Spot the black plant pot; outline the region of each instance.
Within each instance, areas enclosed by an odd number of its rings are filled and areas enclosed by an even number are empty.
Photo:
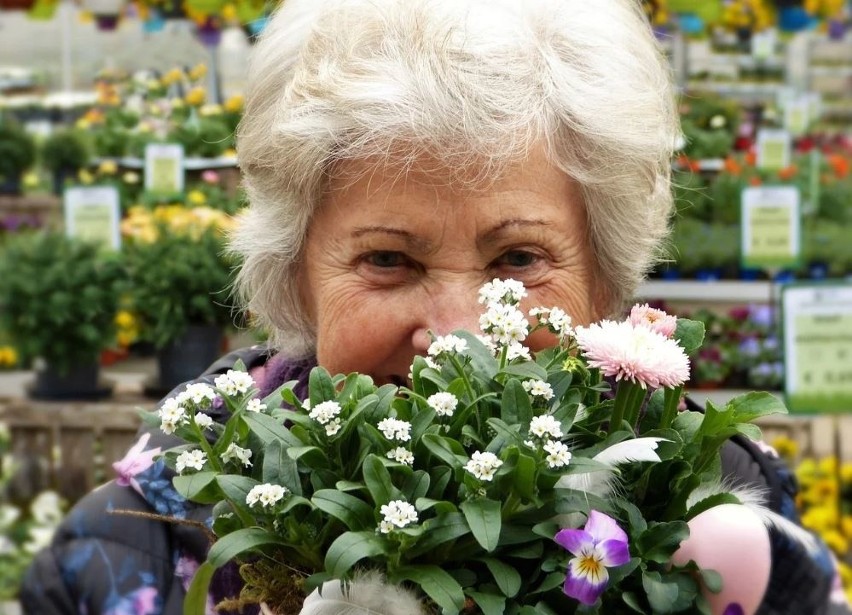
[[[77,175],[77,170],[69,167],[64,167],[53,171],[53,191],[55,195],[60,196],[63,194],[65,184],[68,179],[74,179]]]
[[[174,388],[183,383],[197,378],[219,357],[222,344],[222,332],[219,327],[212,325],[190,325],[181,337],[171,342],[157,352],[158,378],[145,387],[145,393],[150,396],[160,398],[170,393]]]
[[[100,365],[96,362],[74,366],[66,371],[61,371],[48,364],[42,368],[36,370],[34,383],[29,390],[29,396],[35,399],[56,400],[87,400],[98,399],[109,396],[112,392],[112,384],[100,379]]]
[[[0,180],[0,195],[19,195],[22,193],[21,188],[21,176],[16,176],[11,178],[7,178]]]

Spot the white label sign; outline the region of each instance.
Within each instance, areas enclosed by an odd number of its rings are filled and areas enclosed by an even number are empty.
[[[182,193],[184,188],[184,151],[182,146],[178,144],[147,144],[145,151],[145,187],[147,191],[158,194],[169,195]]]
[[[744,188],[741,198],[741,251],[743,264],[747,267],[768,268],[783,268],[798,264],[801,247],[800,218],[800,194],[798,188],[791,186],[762,186]]]
[[[118,190],[112,186],[93,186],[91,187],[73,187],[66,190],[64,194],[64,215],[66,232],[68,236],[96,242],[107,248],[119,250],[121,245],[121,241],[119,229],[120,221],[120,204]]]
[[[790,165],[791,153],[791,139],[790,134],[787,130],[773,129],[762,129],[758,131],[756,143],[757,153],[756,162],[758,167],[764,169],[782,169]]]

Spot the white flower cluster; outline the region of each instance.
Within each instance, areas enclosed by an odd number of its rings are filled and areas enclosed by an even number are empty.
[[[397,440],[403,442],[408,441],[412,438],[410,434],[411,426],[409,422],[392,418],[386,418],[379,422],[377,426],[386,438],[390,440]]]
[[[549,453],[546,460],[550,468],[557,468],[567,466],[572,458],[572,454],[568,449],[567,445],[561,442],[553,440],[549,440],[543,447],[546,452]]]
[[[341,428],[342,424],[339,415],[341,411],[341,407],[339,403],[335,401],[330,400],[319,403],[316,407],[310,409],[309,417],[315,420],[325,427],[326,433],[329,436],[335,435]],[[308,399],[302,405],[307,409],[311,407]]]
[[[245,467],[251,467],[252,465],[250,459],[253,453],[250,449],[242,448],[231,442],[225,452],[220,455],[221,460],[226,463],[232,460],[238,461]]]
[[[529,311],[529,315],[538,319],[539,323],[546,326],[554,333],[562,338],[567,338],[573,336],[574,330],[572,326],[572,319],[565,311],[557,307],[549,308],[542,308],[533,308]]]
[[[215,378],[214,384],[221,392],[227,395],[232,396],[246,393],[249,390],[254,386],[254,381],[248,373],[234,370],[230,370],[226,373]]]
[[[158,415],[161,421],[160,429],[167,434],[172,434],[180,426],[187,423],[189,420],[186,407],[179,402],[177,397],[172,397],[165,400],[158,411]]]
[[[288,491],[285,487],[269,483],[265,483],[252,488],[246,496],[246,502],[249,507],[255,507],[259,504],[264,507],[271,507],[281,500],[287,495]]]
[[[177,396],[178,403],[185,406],[189,401],[200,409],[209,407],[212,402],[216,397],[216,391],[210,386],[203,383],[194,383],[188,385],[186,389]]]
[[[266,405],[261,402],[260,399],[254,398],[248,402],[246,409],[249,412],[253,412],[258,413],[266,410]]]
[[[436,357],[443,354],[452,353],[463,353],[467,348],[467,341],[455,335],[448,335],[444,336],[437,336],[428,348],[427,353],[430,357]],[[435,368],[434,363],[429,366]]]
[[[434,410],[438,416],[444,416],[448,417],[452,416],[458,404],[458,399],[452,393],[446,392],[439,392],[430,396],[427,400],[428,405]]]
[[[541,397],[546,401],[552,399],[554,395],[551,385],[541,380],[536,379],[534,380],[527,380],[522,382],[523,388],[531,395],[535,397]]]
[[[413,523],[417,523],[418,517],[415,507],[409,503],[402,500],[395,500],[386,505],[381,506],[380,511],[384,518],[380,523],[379,529],[383,533],[387,534],[397,528],[402,528]]]
[[[495,472],[504,462],[499,460],[496,455],[490,452],[485,452],[475,451],[464,468],[478,479],[484,481],[492,481]]]
[[[200,412],[195,414],[194,419],[195,424],[201,429],[204,430],[209,428],[213,425],[213,420],[210,416]]]
[[[522,342],[526,339],[529,329],[529,323],[525,317],[523,312],[513,305],[494,303],[490,303],[485,311],[479,318],[480,329],[491,337],[494,342],[502,346]]]
[[[191,468],[197,471],[201,471],[207,460],[206,455],[201,449],[195,449],[190,451],[185,451],[179,454],[176,460],[176,470],[178,474],[182,474],[187,468]]]
[[[413,453],[402,447],[398,447],[386,453],[387,458],[392,459],[398,462],[411,466],[413,465],[414,459]]]
[[[546,414],[533,417],[530,424],[529,433],[539,438],[543,438],[547,437],[560,439],[563,435],[560,424],[552,415]]]
[[[491,282],[483,285],[479,291],[479,303],[484,304],[487,306],[493,304],[518,304],[527,294],[526,290],[521,282],[511,279],[502,280],[498,278],[494,278]]]

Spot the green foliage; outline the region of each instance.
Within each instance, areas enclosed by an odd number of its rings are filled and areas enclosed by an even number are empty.
[[[42,164],[51,171],[68,170],[78,171],[86,166],[90,159],[90,151],[88,143],[82,132],[72,129],[53,132],[44,142],[41,147],[41,156]]]
[[[0,178],[9,180],[18,178],[23,172],[34,164],[36,157],[36,144],[34,139],[19,125],[8,120],[3,120],[0,124]]]
[[[77,363],[90,363],[98,358],[98,353],[112,343],[115,330],[114,320],[124,275],[118,255],[103,252],[98,246],[51,232],[24,233],[9,239],[2,247],[0,258],[0,328],[6,331],[21,354],[27,361],[39,356],[62,371]]]
[[[185,417],[171,427],[180,438],[207,453],[203,468],[175,478],[175,487],[183,496],[203,502],[223,500],[214,510],[213,527],[221,536],[207,559],[215,568],[234,558],[286,563],[288,573],[304,581],[306,591],[329,578],[347,578],[358,568],[378,568],[391,583],[412,582],[432,604],[447,613],[462,613],[468,597],[488,613],[625,613],[625,604],[641,613],[705,613],[693,564],[672,567],[671,557],[688,534],[689,497],[699,485],[720,478],[719,449],[730,435],[753,432],[750,420],[784,408],[768,395],[745,396],[706,413],[675,412],[681,389],[668,390],[641,412],[645,391],[636,383],[620,381],[614,398],[602,395],[611,385],[579,358],[573,338],[528,360],[492,352],[472,334],[459,332],[467,348],[447,350],[413,360],[410,388],[375,384],[363,374],[331,375],[319,366],[310,373],[308,400],[298,400],[290,382],[262,401],[267,408],[251,412],[247,404],[256,392],[248,386],[231,395],[216,383],[230,416],[209,442],[193,419],[196,408],[185,398]],[[612,516],[629,536],[630,562],[610,570],[610,583],[599,603],[588,609],[563,594],[569,554],[552,540],[559,527],[580,527],[592,509]],[[655,460],[617,465],[618,488],[611,491],[581,490],[578,482],[614,468],[595,456],[612,446],[639,437],[661,437]],[[560,427],[556,440],[571,443],[571,461],[554,461],[544,446],[546,438],[532,429],[532,418],[548,414]],[[703,326],[685,321],[677,329],[677,338],[693,350],[702,342]],[[392,525],[384,507],[401,503],[412,506],[417,518]],[[251,450],[251,467],[221,457],[220,453],[232,445]],[[489,476],[470,467],[483,451],[500,460]],[[451,413],[439,413],[432,395],[451,392],[458,401]],[[534,395],[523,384],[540,378],[552,388],[553,397]],[[287,487],[269,504],[252,497],[253,489]],[[391,436],[382,420],[404,421],[407,437]],[[185,606],[198,613],[206,593],[196,587]],[[187,445],[165,452],[166,463],[174,467]],[[398,457],[399,448],[412,455],[410,462]],[[272,602],[266,588],[254,588]]]
[[[225,246],[221,232],[211,227],[194,235],[175,232],[161,224],[156,241],[130,240],[123,250],[129,285],[126,297],[131,308],[140,320],[142,337],[161,347],[179,337],[189,325],[198,324],[218,325],[224,328],[233,323],[236,313],[230,290],[235,262],[224,252]]]
[[[233,132],[226,122],[216,117],[203,117],[196,120],[191,119],[184,123],[176,125],[169,134],[168,140],[174,142],[183,144],[186,156],[209,157],[216,157],[221,155],[228,149],[234,146]]]

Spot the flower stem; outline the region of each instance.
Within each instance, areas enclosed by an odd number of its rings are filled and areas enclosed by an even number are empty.
[[[667,428],[671,426],[677,414],[678,406],[683,388],[683,385],[672,388],[666,388],[664,391],[664,405],[659,428]]]
[[[450,358],[454,366],[462,379],[470,399],[468,403],[474,403],[477,398],[467,374],[464,370],[462,365],[455,354],[450,354]]]
[[[630,383],[626,381],[620,381],[617,386],[616,395],[613,410],[611,415],[608,433],[611,434],[619,430],[624,420],[632,388]]]
[[[207,439],[198,425],[193,422],[193,430],[203,451],[206,453],[208,460],[210,464],[216,472],[221,473],[223,469],[215,455],[213,449]]]
[[[626,418],[635,431],[635,429],[638,423],[641,408],[645,398],[646,390],[640,386],[632,383],[629,399],[628,397],[627,408],[625,412]]]

